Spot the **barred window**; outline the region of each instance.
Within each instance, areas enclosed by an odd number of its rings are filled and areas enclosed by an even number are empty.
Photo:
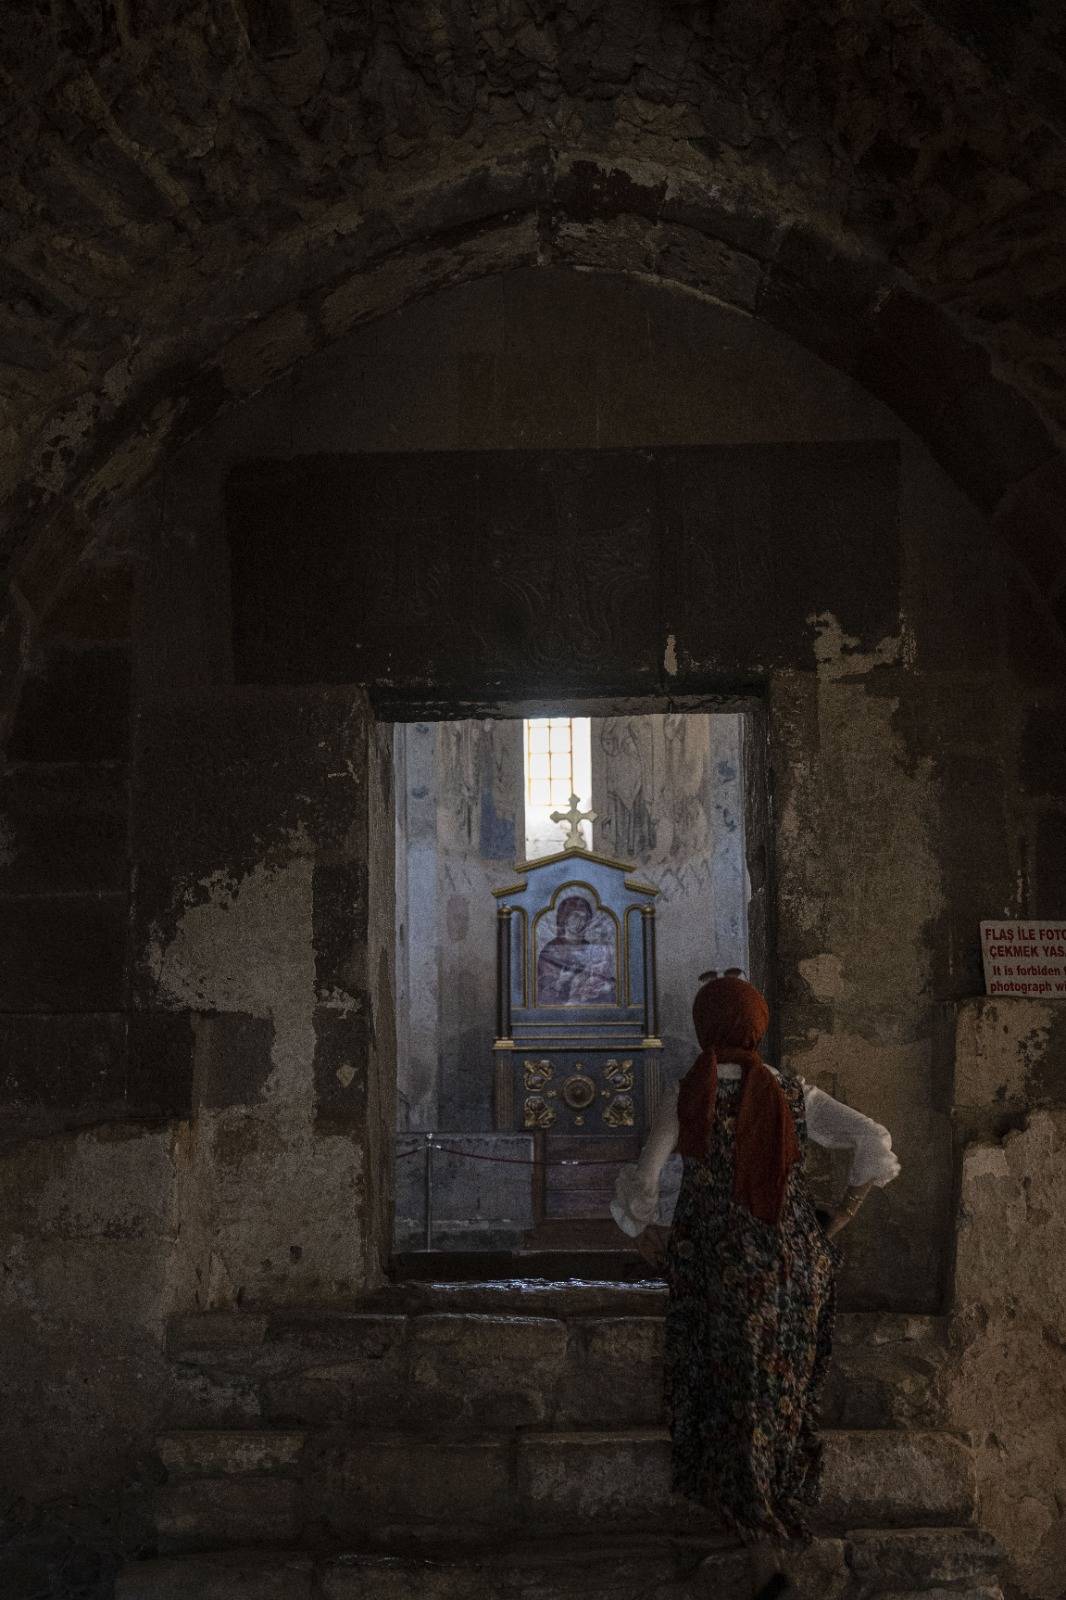
[[[577,795],[582,809],[591,810],[591,752],[590,719],[569,717],[526,719],[524,724],[525,786],[525,841],[528,860],[555,852],[562,848],[568,833],[567,824],[550,821],[552,811],[567,811],[572,793]],[[582,821],[579,831],[587,849],[592,846],[591,825]]]

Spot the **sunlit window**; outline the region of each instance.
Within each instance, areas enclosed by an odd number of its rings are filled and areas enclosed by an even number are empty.
[[[576,794],[582,811],[591,811],[591,751],[590,722],[588,718],[555,717],[525,720],[524,726],[525,778],[525,834],[527,859],[557,852],[564,844],[568,834],[567,824],[551,821],[552,812],[567,812],[572,794]],[[587,849],[592,845],[591,825],[582,821],[579,831]]]

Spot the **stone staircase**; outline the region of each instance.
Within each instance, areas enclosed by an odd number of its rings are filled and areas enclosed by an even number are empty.
[[[118,1600],[502,1600],[733,1600],[746,1594],[744,1554],[705,1515],[669,1493],[669,1448],[660,1413],[663,1293],[660,1284],[511,1282],[397,1285],[353,1311],[297,1310],[218,1312],[179,1317],[170,1329],[170,1351],[191,1396],[189,1414],[157,1441],[165,1478],[155,1501],[159,1557],[128,1565],[118,1580]],[[841,1316],[824,1420],[827,1445],[826,1493],[818,1518],[819,1537],[801,1564],[803,1600],[864,1600],[868,1596],[998,1600],[996,1546],[975,1525],[974,1468],[967,1442],[943,1429],[938,1395],[946,1332],[937,1318],[863,1313]]]

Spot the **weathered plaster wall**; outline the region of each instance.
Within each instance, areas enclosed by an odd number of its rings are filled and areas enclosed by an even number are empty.
[[[1066,1003],[1037,999],[996,997],[969,1001],[959,1006],[956,1018],[956,1053],[953,1097],[955,1125],[962,1140],[1004,1134],[1013,1126],[1019,1126],[1032,1109],[1066,1105]]]
[[[385,1054],[392,1072],[391,814],[374,724],[358,693],[274,696],[236,690],[227,696],[191,694],[141,706],[135,757],[135,999],[142,1008],[190,1014],[197,1043],[190,1101],[191,1143],[182,1190],[202,1300],[211,1304],[355,1292],[378,1279],[387,1242],[387,1160],[380,1133],[393,1098],[392,1084],[378,1081]],[[375,860],[375,909],[386,925],[378,930],[370,913],[370,859]]]
[[[905,1169],[890,1191],[875,1197],[849,1241],[845,1287],[861,1282],[872,1296],[916,1295],[926,1310],[935,1308],[945,1256],[952,1171],[948,1117],[938,1095],[938,1037],[928,1001],[931,985],[931,929],[944,901],[943,871],[935,850],[933,819],[942,800],[929,760],[909,754],[895,722],[906,680],[893,669],[898,642],[885,641],[886,662],[855,655],[830,625],[821,633],[817,674],[797,675],[774,684],[771,715],[779,785],[777,974],[785,1024],[784,1053],[804,1076],[860,1108],[890,1129]],[[926,1208],[926,1221],[916,1226],[918,1207]]]
[[[1010,1559],[1011,1592],[1060,1600],[1066,1568],[1066,1207],[1063,1201],[1066,1150],[1066,1011],[1061,1002],[973,1001],[959,1008],[957,1024],[956,1116],[963,1149],[952,1326],[955,1359],[948,1369],[947,1397],[954,1425],[971,1433],[976,1444],[982,1521],[1001,1539]]]

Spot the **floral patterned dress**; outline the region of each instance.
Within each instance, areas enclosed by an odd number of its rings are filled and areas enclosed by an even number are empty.
[[[818,1500],[822,1449],[816,1430],[818,1398],[831,1353],[838,1251],[819,1226],[803,1171],[807,1140],[803,1084],[784,1074],[780,1083],[797,1126],[802,1156],[790,1173],[781,1219],[777,1226],[760,1221],[732,1200],[736,1124],[741,1082],[720,1081],[710,1149],[705,1159],[687,1159],[667,1250],[669,1294],[665,1342],[666,1406],[671,1430],[674,1490],[713,1509],[745,1539],[810,1540],[804,1511]]]

